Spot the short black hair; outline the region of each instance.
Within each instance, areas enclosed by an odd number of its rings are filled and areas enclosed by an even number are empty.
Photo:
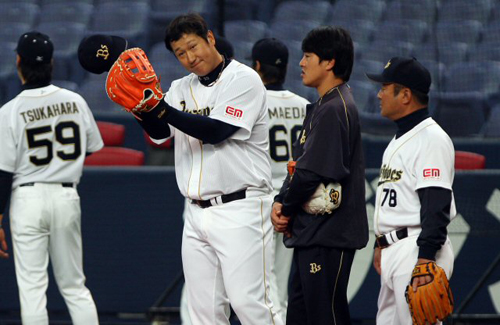
[[[429,95],[413,89],[409,88],[412,93],[413,97],[414,97],[416,102],[419,104],[427,106],[429,101]],[[402,89],[404,88],[408,88],[408,87],[398,84],[394,84],[394,96],[397,96]]]
[[[287,71],[287,67],[286,66],[282,67],[278,67],[274,65],[266,64],[261,63],[260,66],[260,70],[259,70],[262,76],[263,82],[267,84],[283,84],[285,81]],[[256,66],[256,61],[253,61],[253,67],[255,70]]]
[[[315,54],[319,57],[321,61],[335,59],[335,64],[333,71],[336,77],[340,78],[345,82],[349,81],[352,70],[354,59],[354,49],[353,42],[349,33],[344,29],[340,27],[325,26],[321,26],[310,31],[302,42],[302,51]]]
[[[53,66],[52,62],[40,64],[39,62],[34,64],[20,57],[19,66],[22,75],[27,82],[35,84],[49,84],[52,79],[52,74]]]
[[[206,40],[208,43],[208,27],[206,22],[200,14],[194,13],[190,13],[188,14],[179,16],[172,20],[166,30],[165,37],[165,45],[168,50],[173,52],[170,42],[179,40],[183,34],[195,34]]]
[[[216,42],[215,46],[218,52],[223,55],[227,58],[230,59],[234,58],[234,49],[231,43],[225,38],[221,36],[216,36],[215,38]]]

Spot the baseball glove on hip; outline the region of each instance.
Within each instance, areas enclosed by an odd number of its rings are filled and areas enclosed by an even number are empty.
[[[443,320],[453,312],[453,297],[445,271],[434,262],[416,265],[412,273],[412,277],[410,283],[407,288],[405,293],[407,302],[412,316],[413,324],[419,325],[432,324]],[[432,277],[432,281],[424,285],[418,287],[416,292],[413,291],[412,284],[414,278],[428,275]]]
[[[329,214],[339,207],[341,202],[341,193],[342,189],[340,183],[330,183],[325,186],[323,183],[321,183],[311,197],[310,200],[303,204],[302,208],[306,212],[310,214]]]
[[[149,111],[155,107],[163,99],[164,95],[161,88],[160,81],[146,55],[142,49],[138,48],[131,48],[121,53],[121,54],[109,71],[106,80],[106,91],[109,98],[129,112],[140,112]]]
[[[340,183],[330,183],[325,186],[322,182],[317,188],[309,200],[302,205],[302,209],[307,213],[316,215],[321,214],[329,214],[339,207],[341,202],[342,190]],[[287,164],[287,169],[289,174],[293,177],[296,167],[296,161],[289,161]]]

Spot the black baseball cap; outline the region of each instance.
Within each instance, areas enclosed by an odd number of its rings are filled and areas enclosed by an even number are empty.
[[[123,51],[127,49],[128,42],[124,38],[117,36],[95,34],[86,37],[81,41],[78,50],[78,58],[81,65],[85,70],[95,74],[100,74],[106,71],[108,71]]]
[[[36,31],[31,31],[24,34],[20,36],[16,50],[18,55],[24,60],[25,60],[32,64],[39,64],[50,63],[52,59],[54,48],[53,44],[49,37],[49,36]]]
[[[262,64],[266,64],[271,65],[278,67],[285,67],[288,62],[288,58],[289,54],[288,49],[284,43],[279,40],[275,38],[265,38],[260,40],[255,43],[252,49],[252,61],[258,61]]]
[[[428,94],[431,86],[431,77],[430,73],[416,58],[410,57],[394,57],[389,60],[381,74],[365,74],[368,78],[376,82],[387,84],[396,83],[422,93]]]

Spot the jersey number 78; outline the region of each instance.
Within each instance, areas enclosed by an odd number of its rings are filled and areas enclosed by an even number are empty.
[[[392,189],[384,188],[383,191],[385,193],[382,201],[381,206],[385,206],[384,205],[387,199],[389,199],[388,202],[389,206],[392,207],[396,207],[397,205],[397,194],[396,190]]]

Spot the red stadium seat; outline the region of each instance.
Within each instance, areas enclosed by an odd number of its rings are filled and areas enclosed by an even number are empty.
[[[96,121],[97,125],[101,134],[105,146],[122,146],[124,142],[125,138],[125,126],[120,124],[113,123],[100,121]]]
[[[151,139],[147,133],[145,132],[144,131],[144,136],[148,145],[149,145],[156,148],[160,148],[169,149],[173,147],[172,138],[168,139],[168,140],[161,144],[157,144],[151,140]]]
[[[145,161],[144,152],[132,149],[120,147],[103,147],[102,149],[92,154],[86,158],[85,162],[85,166],[140,166],[144,165],[144,159]]]
[[[486,160],[485,156],[475,153],[463,151],[455,151],[455,170],[471,170],[484,169]]]

